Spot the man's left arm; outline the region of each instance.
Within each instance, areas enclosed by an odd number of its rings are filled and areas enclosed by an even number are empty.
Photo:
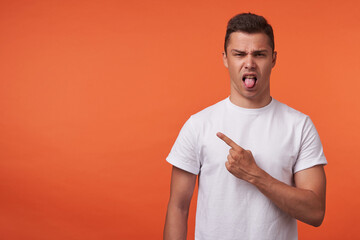
[[[320,226],[324,218],[325,210],[326,180],[325,173],[322,165],[318,165],[298,172],[294,174],[295,187],[286,184],[274,178],[257,166],[253,157],[251,151],[243,149],[222,133],[218,133],[218,137],[231,147],[229,151],[228,160],[225,164],[229,172],[235,176],[252,184],[255,186],[278,207],[293,217],[303,222],[316,227]]]
[[[258,172],[260,173],[250,182],[254,185],[266,196],[281,209],[293,217],[303,222],[316,227],[320,226],[324,218],[325,212],[326,179],[324,170],[322,165],[318,165],[298,172],[294,174],[295,187],[290,186],[274,178],[262,170]]]

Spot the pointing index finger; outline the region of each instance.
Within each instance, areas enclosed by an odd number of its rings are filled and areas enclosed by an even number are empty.
[[[221,139],[228,145],[234,149],[239,149],[240,147],[240,149],[242,148],[238,145],[231,139],[224,134],[220,132],[219,131],[216,135]]]

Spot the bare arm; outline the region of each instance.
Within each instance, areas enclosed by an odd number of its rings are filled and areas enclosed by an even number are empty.
[[[168,205],[163,238],[165,240],[186,240],[187,232],[187,225],[189,209],[190,204],[196,182],[196,178],[197,176],[193,174],[180,169],[176,167],[173,167],[171,181],[170,195],[170,199]]]
[[[293,217],[301,221],[316,227],[320,226],[323,220],[325,212],[325,198],[326,180],[324,170],[322,165],[317,165],[317,166],[297,172],[294,177],[295,181],[295,187],[290,186],[272,177],[264,171],[261,172],[250,181],[253,184],[266,196],[271,200],[281,209]]]
[[[225,163],[227,170],[235,176],[248,182],[254,185],[275,204],[281,209],[293,217],[305,223],[315,226],[320,226],[323,220],[325,212],[325,203],[326,181],[325,173],[322,165],[318,165],[314,167],[297,172],[294,176],[295,187],[290,186],[274,178],[257,166],[251,152],[240,147],[229,138],[220,132],[217,136],[220,138],[231,147],[228,157],[228,161]]]

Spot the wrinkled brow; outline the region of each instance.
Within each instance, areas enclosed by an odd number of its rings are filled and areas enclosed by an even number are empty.
[[[266,49],[258,49],[260,50],[255,50],[250,52],[250,54],[255,54],[264,53],[268,53],[268,50]],[[236,53],[248,53],[248,52],[241,50],[236,49],[232,49],[231,52]]]

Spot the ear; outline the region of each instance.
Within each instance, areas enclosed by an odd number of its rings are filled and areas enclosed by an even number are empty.
[[[226,68],[228,68],[228,61],[226,52],[222,52],[223,60],[223,62]]]
[[[276,64],[277,57],[277,53],[275,50],[272,56],[272,69]]]

